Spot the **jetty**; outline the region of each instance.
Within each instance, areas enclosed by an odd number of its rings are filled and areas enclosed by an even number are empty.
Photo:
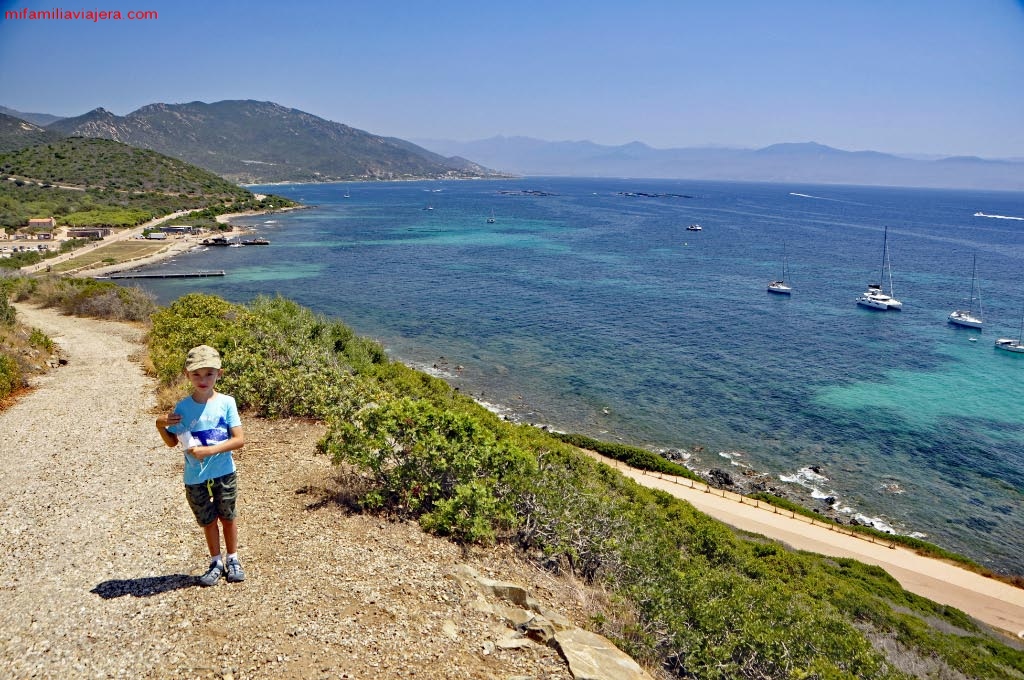
[[[125,279],[148,278],[186,278],[207,277],[226,276],[225,270],[212,270],[210,271],[176,272],[170,273],[132,272],[112,274],[107,276],[97,276],[92,278],[99,279]]]

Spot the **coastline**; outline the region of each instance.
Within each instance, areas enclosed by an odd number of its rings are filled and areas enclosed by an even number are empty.
[[[89,269],[72,273],[77,277],[101,277],[154,265],[180,255],[203,247],[202,240],[209,236],[181,235],[168,240],[166,247],[157,252],[142,258]],[[306,208],[309,206],[292,206],[272,210],[248,211],[219,215],[214,219],[219,223],[232,226],[232,233],[239,234],[249,233],[250,229],[241,225],[230,224],[230,220],[234,218],[282,213]],[[140,235],[144,229],[156,223],[175,218],[175,213],[120,233],[116,240],[130,239]],[[35,266],[35,272],[53,261],[46,261]]]
[[[654,447],[648,444],[629,441],[617,436],[590,433],[575,429],[569,431],[546,422],[537,422],[527,413],[513,405],[514,399],[494,397],[485,393],[466,376],[461,365],[452,365],[446,357],[440,357],[432,363],[420,360],[411,360],[395,354],[392,359],[452,384],[484,408],[506,421],[564,434],[575,432],[604,441],[613,442],[646,450],[687,468],[701,477],[710,488],[748,497],[758,493],[766,493],[794,503],[819,516],[823,520],[846,526],[866,526],[892,535],[928,540],[930,536],[913,529],[899,531],[885,517],[868,515],[865,511],[849,506],[836,496],[821,490],[818,485],[828,484],[828,470],[821,464],[806,465],[789,476],[756,469],[745,460],[745,454],[735,451],[709,451],[696,446],[696,450]]]

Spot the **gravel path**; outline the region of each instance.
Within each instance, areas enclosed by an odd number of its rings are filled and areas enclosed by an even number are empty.
[[[18,305],[19,319],[56,339],[70,363],[35,382],[37,388],[0,414],[0,451],[5,481],[0,491],[0,678],[87,678],[528,678],[566,680],[571,677],[555,650],[535,644],[512,650],[493,645],[509,631],[494,615],[478,611],[451,575],[458,564],[468,564],[491,578],[520,582],[546,605],[580,622],[584,591],[493,550],[466,555],[451,543],[422,534],[417,526],[348,514],[329,499],[336,480],[329,462],[312,454],[321,427],[298,421],[264,421],[242,416],[249,443],[237,456],[240,479],[240,551],[248,580],[204,589],[194,581],[205,565],[205,545],[183,498],[180,453],[165,447],[154,429],[154,382],[143,374],[139,362],[143,330],[125,324],[75,318]]]

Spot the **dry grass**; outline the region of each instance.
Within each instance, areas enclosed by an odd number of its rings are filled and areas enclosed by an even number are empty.
[[[52,271],[56,273],[65,273],[93,267],[98,265],[115,264],[151,256],[169,247],[169,243],[165,241],[154,241],[132,240],[98,245],[70,259],[52,266]]]

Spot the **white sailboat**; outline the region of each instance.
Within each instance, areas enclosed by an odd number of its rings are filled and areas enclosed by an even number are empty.
[[[782,273],[782,277],[778,280],[771,281],[767,287],[767,292],[784,295],[791,295],[792,291],[792,287],[786,283],[788,272],[788,265],[787,258],[784,251]]]
[[[880,310],[893,310],[898,311],[902,309],[902,303],[894,297],[891,268],[887,245],[887,226],[884,230],[882,264],[880,281],[884,281],[888,272],[889,288],[888,295],[883,290],[883,283],[869,284],[867,290],[857,299],[857,304],[868,308]]]
[[[1024,313],[1022,313],[1020,329],[1018,337],[1016,340],[1009,338],[1000,338],[995,341],[995,347],[1002,350],[1017,353],[1024,353]]]
[[[487,224],[492,224],[496,222],[495,218],[493,209],[492,208],[490,218],[487,218]]]
[[[948,318],[950,323],[961,326],[970,328],[981,329],[983,325],[983,316],[981,307],[980,286],[977,282],[976,271],[976,254],[972,266],[972,280],[967,309],[959,309],[952,312]],[[977,311],[975,311],[975,300],[977,300]],[[977,289],[977,295],[974,294]]]

